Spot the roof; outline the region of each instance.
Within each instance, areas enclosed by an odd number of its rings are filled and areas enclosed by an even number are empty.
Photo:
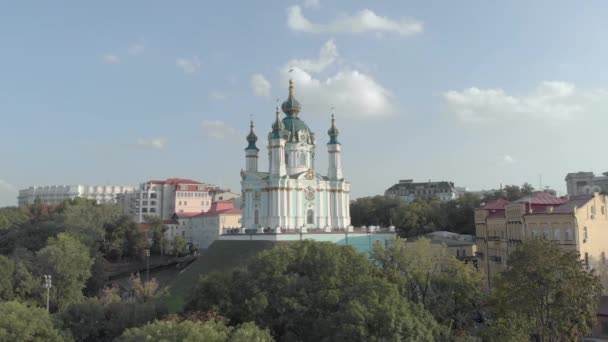
[[[203,184],[203,183],[196,181],[188,179],[176,178],[168,178],[170,179],[162,180],[151,180],[146,183],[155,184],[165,184],[169,185],[176,184],[180,185],[181,184]]]
[[[553,213],[569,213],[567,214],[573,213],[575,208],[579,208],[583,206],[589,202],[593,197],[591,196],[580,196],[575,198],[574,198],[567,202],[555,208],[554,207]]]
[[[498,199],[491,202],[487,203],[486,203],[479,208],[479,209],[490,210],[504,210],[506,205],[510,204],[510,202],[504,199]]]
[[[172,216],[178,219],[185,219],[200,215],[203,214],[200,212],[183,212],[179,213],[176,213]]]
[[[422,187],[423,189],[436,188],[443,188],[454,189],[454,183],[446,181],[426,182],[401,182],[400,182],[390,187],[387,191],[396,190],[414,190],[419,187]]]
[[[526,196],[513,202],[522,203],[526,203],[542,205],[560,205],[568,201],[566,199],[557,197],[548,193],[544,192],[534,192],[532,195]]]

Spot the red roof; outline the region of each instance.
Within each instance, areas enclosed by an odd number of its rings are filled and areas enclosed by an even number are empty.
[[[200,212],[182,212],[180,213],[175,213],[174,216],[175,217],[178,219],[184,219],[189,218],[203,214]]]
[[[504,210],[506,205],[510,204],[510,202],[504,199],[498,199],[496,200],[485,204],[479,209],[490,210]]]
[[[515,201],[521,203],[528,203],[534,205],[560,205],[567,202],[567,199],[557,197],[548,193],[544,192],[534,192],[532,195],[524,197]]]
[[[153,184],[167,184],[171,185],[176,184],[178,185],[183,184],[203,184],[203,183],[196,181],[188,179],[176,178],[170,178],[166,180],[154,180],[148,181],[148,183]]]

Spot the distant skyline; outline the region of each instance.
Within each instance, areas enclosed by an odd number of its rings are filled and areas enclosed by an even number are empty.
[[[566,173],[591,170],[597,174],[608,171],[608,163],[604,161],[604,129],[608,124],[608,70],[605,66],[608,2],[596,0],[583,2],[553,1],[456,2],[434,1],[359,1],[303,0],[230,3],[141,1],[88,3],[73,1],[42,2],[24,1],[0,5],[0,120],[0,206],[16,205],[17,190],[35,185],[84,184],[136,185],[149,179],[188,178],[240,190],[240,169],[244,167],[245,137],[251,114],[255,122],[263,170],[267,167],[266,138],[273,120],[276,98],[285,99],[290,75],[303,108],[300,116],[317,135],[316,168],[326,174],[328,129],[333,105],[343,148],[344,175],[352,182],[352,198],[380,194],[400,179],[445,180],[476,190],[528,182],[538,188],[538,180],[564,194]]]

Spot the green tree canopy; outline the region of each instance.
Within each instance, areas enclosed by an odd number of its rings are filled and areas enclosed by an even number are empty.
[[[75,238],[66,233],[61,233],[55,238],[50,238],[46,247],[39,251],[37,258],[37,263],[40,268],[41,274],[49,274],[52,276],[53,286],[51,290],[51,302],[60,310],[67,308],[70,304],[82,301],[84,297],[82,292],[88,279],[91,274],[91,268],[93,261],[89,253],[89,249]]]
[[[225,323],[217,321],[208,321],[204,322],[187,320],[182,322],[170,321],[156,321],[139,328],[132,328],[125,331],[117,341],[121,342],[158,341],[175,341],[196,342],[200,341],[211,342],[269,342],[273,340],[268,331],[257,328],[254,324],[248,323],[243,324],[235,328],[228,327]]]
[[[59,333],[53,326],[50,315],[44,309],[33,307],[14,301],[0,302],[0,341],[29,341],[44,342],[63,341]]]
[[[94,201],[81,198],[76,198],[65,203],[65,208],[63,212],[63,219],[69,233],[91,248],[92,251],[97,250],[102,243],[105,236],[104,227],[108,224],[115,223],[122,216],[122,211],[118,205],[114,204],[98,204]]]
[[[539,239],[527,241],[510,255],[508,262],[509,269],[501,274],[495,283],[495,289],[492,301],[496,308],[498,317],[504,320],[515,317],[529,321],[527,335],[536,337],[542,341],[577,340],[590,332],[595,321],[601,288],[600,280],[591,272],[587,271],[577,252],[561,248],[556,244],[550,241]]]
[[[327,242],[300,241],[277,247],[260,253],[247,263],[247,267],[228,274],[210,274],[200,280],[190,300],[189,308],[202,311],[215,310],[235,323],[252,321],[263,327],[268,327],[277,339],[296,340],[338,340],[342,339],[371,341],[390,340],[403,340],[432,341],[443,331],[426,310],[400,296],[396,286],[386,281],[376,267],[362,254],[347,246],[340,246]]]
[[[427,239],[421,239],[415,242],[407,243],[401,240],[397,240],[385,247],[379,243],[375,244],[372,253],[372,258],[382,270],[388,280],[397,285],[400,294],[414,302],[422,305],[431,312],[438,322],[452,329],[454,334],[459,335],[467,333],[471,326],[472,322],[470,318],[471,313],[479,304],[481,300],[481,294],[480,290],[482,283],[480,274],[471,267],[449,255],[444,245],[434,245]]]

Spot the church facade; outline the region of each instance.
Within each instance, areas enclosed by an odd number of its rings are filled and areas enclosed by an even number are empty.
[[[268,135],[268,171],[261,171],[258,164],[259,150],[257,146],[258,138],[254,131],[254,125],[252,120],[247,138],[248,145],[245,150],[245,169],[241,171],[242,203],[242,219],[241,223],[243,231],[255,229],[259,232],[270,231],[278,233],[293,231],[305,232],[312,229],[326,232],[346,230],[350,227],[350,183],[346,181],[342,173],[341,154],[341,145],[338,139],[339,132],[335,124],[335,118],[332,112],[331,124],[328,134],[327,150],[329,159],[327,176],[315,171],[315,156],[317,137],[300,117],[301,106],[294,96],[294,81],[290,80],[288,97],[281,105],[283,116],[276,107],[275,119]]]

